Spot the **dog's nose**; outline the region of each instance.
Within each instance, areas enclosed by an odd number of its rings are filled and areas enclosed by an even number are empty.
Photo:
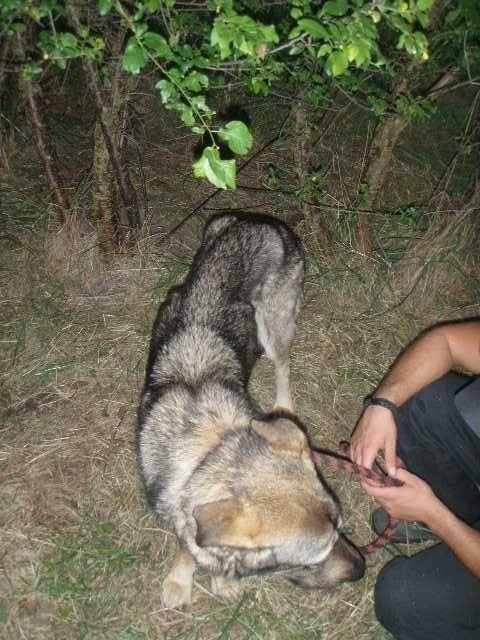
[[[365,570],[365,561],[363,557],[359,554],[354,556],[352,564],[352,568],[350,581],[355,581],[360,579],[363,577]]]

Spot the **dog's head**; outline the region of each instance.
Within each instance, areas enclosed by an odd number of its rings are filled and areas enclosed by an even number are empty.
[[[223,573],[237,577],[262,573],[277,573],[303,588],[330,588],[342,582],[362,578],[365,562],[360,554],[340,532],[341,516],[337,502],[322,483],[312,462],[308,440],[302,430],[291,420],[285,417],[279,417],[269,420],[253,421],[247,434],[235,440],[232,450],[236,448],[238,457],[233,462],[233,454],[227,457],[232,463],[228,471],[231,496],[197,505],[193,510],[196,526],[195,542],[201,550],[212,555]]]

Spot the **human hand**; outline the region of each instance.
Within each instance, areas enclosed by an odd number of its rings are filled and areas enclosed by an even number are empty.
[[[360,481],[367,494],[375,498],[393,518],[412,521],[420,521],[428,525],[442,506],[440,501],[435,495],[429,485],[419,477],[402,468],[398,468],[396,477],[405,484],[399,487],[392,487],[378,486],[378,484],[367,479]]]
[[[370,405],[365,410],[356,426],[350,441],[350,458],[356,463],[370,469],[379,451],[384,451],[386,468],[389,476],[395,476],[398,464],[396,452],[397,428],[392,414],[390,410],[378,405]]]

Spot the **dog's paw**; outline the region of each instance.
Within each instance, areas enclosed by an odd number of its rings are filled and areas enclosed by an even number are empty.
[[[226,578],[222,576],[211,576],[211,590],[213,594],[224,599],[231,600],[237,599],[244,593],[244,585],[239,580]]]
[[[162,601],[164,608],[171,609],[177,609],[190,606],[192,599],[192,585],[179,582],[178,580],[171,576],[167,576],[162,585]]]

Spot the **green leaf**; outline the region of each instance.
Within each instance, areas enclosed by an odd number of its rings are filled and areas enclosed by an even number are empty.
[[[289,56],[294,56],[299,55],[305,51],[305,44],[301,43],[291,47],[288,52]]]
[[[76,55],[80,54],[80,50],[76,36],[74,34],[67,32],[58,34],[58,40],[64,54],[65,55]]]
[[[434,3],[434,0],[417,0],[417,9],[421,11],[427,11],[431,8]]]
[[[41,75],[42,71],[41,67],[33,62],[28,62],[23,68],[21,73],[22,77],[29,80],[33,80],[37,76]]]
[[[195,119],[193,113],[192,107],[189,105],[180,102],[176,108],[180,115],[182,121],[186,126],[191,127],[195,124]]]
[[[145,45],[149,49],[158,56],[162,58],[170,60],[174,57],[171,49],[166,40],[160,35],[154,32],[148,31],[143,36],[142,40]]]
[[[214,185],[218,188],[225,189],[229,188],[236,189],[236,166],[234,160],[221,160],[219,150],[213,147],[208,147],[204,149],[201,157],[193,166],[195,177],[206,178]]]
[[[156,83],[155,88],[160,91],[163,104],[166,104],[179,98],[179,93],[173,83],[166,79],[162,79]]]
[[[130,72],[136,76],[148,61],[147,55],[138,43],[134,37],[131,37],[128,42],[122,59],[122,65],[125,71]]]
[[[227,143],[230,150],[236,154],[241,155],[246,155],[251,150],[253,142],[252,136],[247,126],[242,121],[230,121],[222,128],[218,132],[219,137]]]
[[[24,33],[27,29],[25,24],[23,23],[12,23],[10,26],[9,30],[9,34],[12,33]]]
[[[323,57],[331,53],[332,49],[332,47],[328,44],[323,44],[319,49],[317,53],[317,58]]]
[[[429,24],[429,18],[428,14],[421,12],[417,14],[417,19],[423,29],[427,28]]]
[[[340,50],[332,53],[327,60],[327,70],[334,76],[338,76],[343,74],[347,70],[349,62],[348,61],[348,57],[346,51]]]
[[[347,55],[349,62],[355,62],[359,66],[371,60],[370,42],[365,40],[356,40],[345,47],[345,51]]]
[[[160,10],[160,0],[146,0],[145,5],[145,7],[149,13],[154,13]]]
[[[327,40],[329,39],[329,34],[327,30],[318,22],[309,18],[305,18],[298,21],[298,25],[302,31],[308,33],[311,37]]]
[[[183,86],[191,91],[195,92],[199,92],[204,88],[208,88],[209,82],[208,77],[204,74],[199,73],[198,71],[194,70],[184,79]]]
[[[252,77],[249,82],[249,87],[255,95],[262,95],[266,96],[269,92],[269,86],[267,82],[263,78],[257,77]]]
[[[212,47],[218,47],[220,50],[220,55],[221,59],[226,59],[232,53],[238,52],[250,57],[263,57],[266,52],[266,46],[270,43],[274,43],[278,42],[279,38],[273,25],[266,25],[246,15],[242,15],[236,14],[232,9],[229,13],[216,18],[215,22],[210,34],[210,43]]]
[[[212,29],[210,36],[210,43],[212,47],[217,46],[220,50],[220,57],[222,60],[228,57],[230,53],[230,45],[233,37],[231,31],[225,23],[217,19]]]
[[[339,16],[343,16],[347,12],[348,6],[348,0],[327,0],[323,6],[321,12],[322,15]]]
[[[204,95],[200,94],[201,95],[194,95],[190,97],[189,101],[193,109],[199,112],[208,116],[209,117],[213,115],[213,113],[209,106],[206,103],[206,99]]]
[[[110,12],[113,3],[112,0],[98,0],[98,4],[99,10],[100,15],[103,16]]]

